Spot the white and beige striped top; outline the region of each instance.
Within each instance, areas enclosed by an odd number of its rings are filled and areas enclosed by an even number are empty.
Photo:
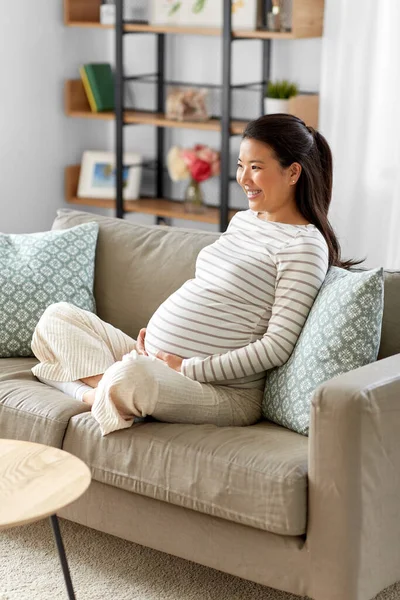
[[[201,250],[196,261],[195,278],[187,281],[158,308],[148,323],[145,343],[148,354],[153,355],[159,350],[183,357],[182,373],[188,377],[201,382],[247,388],[262,388],[265,380],[265,371],[286,362],[291,354],[328,269],[328,246],[323,236],[314,225],[292,225],[261,220],[253,210],[238,212],[232,219],[226,232],[214,243]]]

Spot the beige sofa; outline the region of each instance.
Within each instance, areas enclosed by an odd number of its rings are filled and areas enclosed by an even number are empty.
[[[60,512],[60,516],[111,534],[273,587],[319,600],[369,600],[382,589],[400,579],[400,272],[385,272],[385,310],[379,361],[328,381],[316,390],[312,404],[309,439],[266,421],[244,428],[218,428],[208,424],[196,426],[149,421],[103,437],[86,406],[38,382],[29,371],[35,359],[1,359],[0,364],[0,437],[30,440],[60,447],[82,458],[91,468],[93,480],[89,489],[77,502]],[[193,276],[195,259],[200,248],[215,241],[217,234],[194,230],[138,226],[125,221],[61,209],[52,227],[62,229],[95,219],[100,225],[96,262],[95,292],[99,316],[135,337],[139,329],[145,325],[158,305],[187,279]]]

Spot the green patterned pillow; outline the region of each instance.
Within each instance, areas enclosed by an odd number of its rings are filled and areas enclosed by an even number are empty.
[[[31,341],[34,329],[44,311],[50,304],[65,301],[90,311],[95,311],[95,302],[93,294],[95,253],[98,231],[98,224],[93,222],[84,224],[65,230],[28,234],[0,234],[0,357],[32,356]]]
[[[384,277],[382,268],[361,272],[353,272],[336,267],[330,267],[313,305],[291,356],[284,365],[267,371],[266,382],[263,401],[263,416],[267,419],[304,435],[308,435],[310,407],[311,400],[314,390],[322,383],[336,376],[375,361],[379,351],[383,310],[383,297]]]

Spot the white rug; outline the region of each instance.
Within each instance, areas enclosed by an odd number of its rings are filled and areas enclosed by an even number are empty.
[[[101,600],[107,598],[114,600],[298,600],[298,596],[281,592],[205,567],[107,535],[65,520],[59,520],[77,600]],[[31,525],[0,532],[0,600],[67,600],[67,595],[49,520],[47,519]],[[375,600],[398,600],[400,596],[400,582],[378,595]]]

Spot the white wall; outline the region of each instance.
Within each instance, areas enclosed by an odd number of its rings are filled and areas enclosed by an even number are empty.
[[[110,32],[69,28],[63,26],[62,1],[44,0],[26,1],[18,0],[8,3],[0,19],[0,232],[30,232],[49,229],[58,208],[65,206],[64,197],[64,167],[68,164],[80,163],[83,149],[102,147],[111,125],[104,123],[68,118],[64,115],[63,102],[63,79],[79,77],[78,68],[82,62],[108,59]]]
[[[49,229],[58,208],[67,206],[64,200],[64,166],[79,163],[83,150],[112,150],[114,146],[114,126],[106,122],[65,117],[63,105],[63,86],[65,78],[79,78],[78,67],[84,62],[107,61],[114,62],[114,32],[64,27],[61,1],[38,0],[27,2],[9,2],[0,19],[0,161],[1,168],[0,199],[0,232],[29,232]],[[222,75],[221,39],[212,37],[167,36],[167,77],[191,82],[220,83]],[[320,40],[273,41],[272,77],[287,77],[295,79],[303,90],[319,90]],[[125,36],[125,65],[127,73],[134,74],[154,71],[156,66],[156,37],[151,35]],[[255,81],[261,79],[261,43],[257,41],[235,41],[233,51],[233,83]],[[125,128],[126,150],[138,151],[148,158],[155,157],[155,127],[135,126]],[[166,131],[166,148],[176,143],[184,146],[202,142],[219,148],[220,134],[213,132],[172,129]],[[260,103],[258,94],[247,93],[234,103],[241,116],[257,117]],[[155,97],[154,87],[136,87],[136,100],[151,107]],[[219,204],[218,179],[203,184],[207,203]],[[232,183],[231,206],[246,207],[246,199]],[[179,226],[217,230],[217,226],[178,220],[172,223]],[[151,224],[156,221],[152,215],[127,215],[130,220]],[[233,138],[231,146],[233,172],[237,157],[239,138]],[[145,172],[144,177],[144,190],[152,191],[153,172]],[[171,191],[174,197],[183,197],[185,184],[174,185]]]

